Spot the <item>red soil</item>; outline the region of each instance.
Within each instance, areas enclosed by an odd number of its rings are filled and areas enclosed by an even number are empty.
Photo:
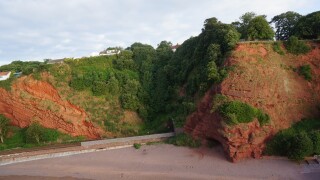
[[[73,136],[79,136],[81,135],[91,139],[95,139],[99,138],[102,131],[100,128],[94,126],[89,120],[85,111],[82,109],[72,104],[68,101],[62,99],[56,89],[51,85],[49,83],[35,80],[30,77],[21,77],[14,83],[10,92],[0,88],[0,114],[3,114],[11,120],[11,124],[22,128],[28,126],[33,122],[39,122],[42,126],[55,129]]]

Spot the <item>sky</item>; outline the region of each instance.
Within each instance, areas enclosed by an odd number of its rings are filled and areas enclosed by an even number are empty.
[[[171,41],[174,44],[178,43],[180,44],[192,36],[197,36],[201,31],[204,20],[211,17],[215,17],[225,23],[230,23],[236,20],[246,12],[254,12],[259,15],[266,14],[269,21],[273,16],[289,11],[294,11],[304,15],[320,10],[320,5],[319,0],[198,0],[95,0],[0,0],[0,65],[7,64],[14,60],[23,60],[23,61],[64,58],[65,57],[78,57],[89,56],[97,53],[109,47],[116,46],[127,47],[135,42],[139,42],[149,44],[155,47],[163,40]]]

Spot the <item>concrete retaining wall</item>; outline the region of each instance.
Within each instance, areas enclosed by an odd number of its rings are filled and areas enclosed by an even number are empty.
[[[135,143],[142,143],[159,141],[170,137],[175,136],[175,133],[164,133],[162,134],[157,134],[141,136],[128,137],[124,138],[120,138],[101,140],[91,141],[81,142],[81,146],[86,147],[107,147],[116,146],[127,145],[131,145]]]

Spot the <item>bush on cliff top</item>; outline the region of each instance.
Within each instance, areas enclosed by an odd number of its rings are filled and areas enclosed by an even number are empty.
[[[309,52],[311,50],[309,46],[304,43],[303,41],[299,41],[297,37],[293,36],[291,36],[284,44],[286,48],[289,53],[297,55],[301,54],[305,54]]]

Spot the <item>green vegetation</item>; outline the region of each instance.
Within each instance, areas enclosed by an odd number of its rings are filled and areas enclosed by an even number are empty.
[[[27,128],[26,133],[26,142],[29,143],[35,143],[39,144],[41,142],[56,142],[59,136],[59,132],[56,130],[46,128],[42,127],[39,123],[33,123]]]
[[[104,56],[76,59],[65,59],[63,63],[49,65],[45,63],[15,61],[8,65],[0,66],[0,71],[22,72],[25,76],[31,74],[36,79],[41,79],[42,72],[49,72],[49,76],[44,79],[56,88],[63,99],[85,110],[88,115],[87,121],[91,121],[105,129],[108,133],[107,137],[129,136],[162,132],[169,130],[168,126],[173,120],[175,127],[183,127],[186,117],[196,109],[196,105],[205,93],[212,85],[222,82],[228,75],[229,69],[224,66],[224,61],[230,54],[240,39],[251,40],[271,40],[275,34],[266,20],[266,16],[248,12],[241,16],[239,21],[228,24],[223,23],[214,17],[205,20],[200,34],[185,41],[174,53],[171,48],[173,43],[166,41],[161,41],[155,49],[150,45],[136,42],[124,50],[120,47],[108,48],[106,50],[117,49],[122,50],[120,54],[109,56]],[[288,52],[295,54],[307,53],[310,49],[306,44],[298,39],[319,37],[318,29],[319,19],[318,12],[303,16],[293,12],[287,12],[274,17],[272,21],[276,26],[276,38],[280,40],[287,40],[284,44]],[[270,117],[261,110],[239,101],[229,101],[225,96],[216,96],[213,103],[212,112],[219,112],[225,119],[227,124],[231,125],[250,122],[257,118],[261,126],[270,123]],[[17,144],[21,142],[37,144],[56,141],[62,134],[43,128],[38,124],[33,124],[27,129],[14,131],[14,135],[7,140],[4,135],[4,140]],[[188,135],[182,134],[171,140],[174,144],[197,144]],[[299,73],[307,79],[311,81],[311,73],[310,66],[301,66]],[[0,82],[0,87],[10,90],[11,84],[16,79],[12,76],[9,80]],[[283,56],[284,53],[281,42],[275,42],[272,49]],[[51,111],[54,106],[46,105]],[[306,138],[302,134],[300,139]],[[304,24],[305,20],[310,24]],[[302,33],[297,32],[300,28]],[[314,134],[313,139],[318,137]],[[9,140],[13,138],[18,140]]]
[[[69,135],[61,133],[54,129],[45,128],[40,125],[37,123],[33,123],[33,124],[26,128],[20,128],[12,126],[8,126],[8,132],[6,137],[5,135],[4,141],[0,146],[0,150],[3,150],[15,148],[28,148],[40,146],[43,146],[60,142],[68,143],[72,142],[76,142],[85,140],[85,138],[81,136],[75,137],[73,137]]]
[[[318,39],[320,36],[320,11],[316,11],[300,18],[295,27],[295,35],[302,39]]]
[[[140,149],[142,145],[139,143],[134,143],[133,146],[135,149]]]
[[[288,12],[277,15],[272,18],[271,22],[274,23],[275,23],[276,32],[275,36],[277,40],[286,40],[290,37],[294,35],[295,33],[296,24],[297,24],[302,16],[302,15],[292,11],[288,11]],[[277,50],[276,52],[278,52]]]
[[[274,32],[267,21],[265,17],[266,16],[258,16],[254,18],[249,22],[247,33],[248,31],[248,39],[251,40],[272,40],[274,36]]]
[[[274,42],[273,45],[273,50],[278,53],[278,54],[283,55],[286,53],[283,51],[281,45],[283,44],[281,42],[277,41],[278,42]]]
[[[254,12],[248,12],[239,17],[240,21],[233,22],[232,24],[238,31],[241,35],[241,39],[248,40],[270,40],[274,37],[274,33],[271,27],[267,21],[265,15],[261,15],[257,16]]]
[[[4,137],[5,139],[8,131],[9,123],[9,119],[8,119],[4,116],[1,114],[0,115],[0,137],[1,143],[4,143]]]
[[[296,55],[302,54],[306,54],[307,53],[311,50],[309,46],[304,43],[303,41],[299,41],[297,37],[293,36],[291,36],[284,44],[288,52]]]
[[[240,101],[232,101],[227,98],[227,97],[220,94],[218,94],[213,97],[213,101],[211,109],[211,112],[217,112],[221,114],[224,117],[226,124],[231,125],[235,125],[241,123],[247,123],[251,122],[256,118],[257,118],[261,126],[265,125],[269,123],[270,123],[270,119],[269,115],[265,113],[261,110],[253,107],[247,104]]]
[[[307,81],[311,81],[312,80],[312,76],[311,69],[310,65],[302,65],[304,66],[300,66],[299,69],[299,74],[304,77]]]
[[[320,145],[320,130],[319,132],[320,124],[320,119],[305,119],[295,124],[289,129],[282,130],[275,135],[272,140],[267,143],[266,154],[275,155],[286,156],[290,159],[297,160],[302,160],[304,157],[320,153],[319,149]]]
[[[201,144],[200,140],[193,139],[191,135],[184,133],[182,133],[177,135],[173,137],[172,137],[167,140],[167,143],[172,144],[178,146],[187,146],[192,148],[196,148],[201,146]]]
[[[245,103],[238,101],[233,101],[225,103],[219,107],[219,113],[221,113],[225,119],[227,124],[230,125],[235,125],[241,123],[246,123],[251,122],[256,118],[257,118],[261,126],[265,125],[265,124],[269,123],[270,119],[268,115],[264,113],[260,110],[253,107]]]
[[[18,72],[22,72],[22,75],[28,75],[32,74],[35,79],[40,80],[41,78],[40,73],[48,70],[49,65],[48,65],[45,63],[34,61],[27,62],[17,61],[13,61],[13,62],[7,65],[4,65],[0,67],[0,72],[3,71],[10,71],[13,73]],[[0,81],[0,86],[10,92],[12,84],[15,80],[18,77],[14,77],[14,76],[12,73],[9,79],[4,81]]]

